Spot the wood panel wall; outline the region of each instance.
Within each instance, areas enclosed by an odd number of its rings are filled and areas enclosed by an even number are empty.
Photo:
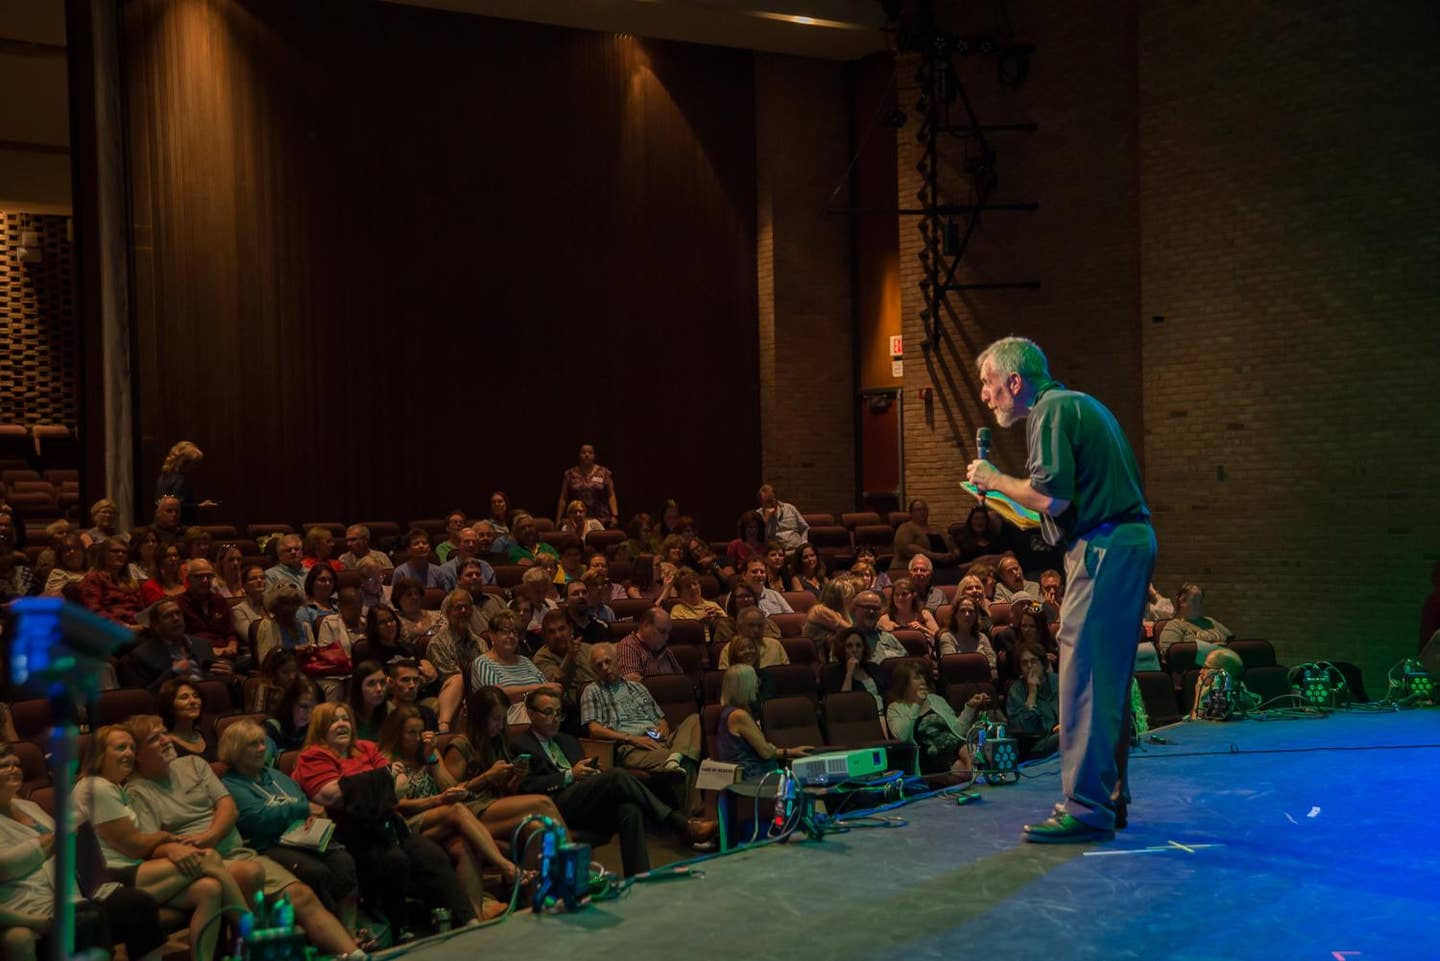
[[[586,441],[614,471],[625,516],[675,495],[711,529],[724,533],[759,481],[753,75],[749,53],[582,32],[352,0],[127,0],[123,11],[134,236],[134,308],[142,501],[171,442],[188,437],[208,454],[194,482],[201,495],[221,500],[223,517],[250,521],[430,516],[455,503],[478,510],[496,486],[541,512],[553,512],[560,474]]]

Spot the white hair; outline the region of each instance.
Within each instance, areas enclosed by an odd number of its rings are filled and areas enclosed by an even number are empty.
[[[1047,359],[1039,346],[1029,339],[1011,336],[993,342],[981,352],[976,361],[977,370],[982,370],[988,361],[997,373],[1003,378],[1013,374],[1019,375],[1023,381],[1032,386],[1038,386],[1051,381]]]

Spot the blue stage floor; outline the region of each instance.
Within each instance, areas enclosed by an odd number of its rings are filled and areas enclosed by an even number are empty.
[[[984,799],[964,807],[936,798],[895,811],[909,823],[900,828],[867,830],[751,851],[705,863],[703,878],[637,884],[626,897],[571,916],[517,915],[496,927],[417,946],[405,955],[415,961],[443,961],[482,953],[531,959],[778,958],[854,961],[936,958],[1093,959],[1440,959],[1440,708],[1392,714],[1338,714],[1319,720],[1180,724],[1159,732],[1170,744],[1147,744],[1132,760],[1131,827],[1108,844],[1052,847],[1018,843],[1020,824],[1042,816],[1058,797],[1057,762],[1039,766],[1019,785],[979,789]]]

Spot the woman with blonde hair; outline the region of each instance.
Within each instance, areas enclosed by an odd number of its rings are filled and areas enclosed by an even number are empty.
[[[722,707],[716,737],[716,760],[739,765],[743,778],[752,781],[760,779],[777,768],[780,761],[804,756],[815,749],[811,746],[784,748],[768,742],[751,712],[758,698],[759,680],[755,669],[746,663],[728,667],[723,678],[720,701]]]
[[[108,498],[101,498],[91,506],[89,513],[93,527],[83,532],[81,536],[87,548],[100,541],[111,539],[118,539],[128,544],[128,535],[120,532],[116,526],[118,508],[114,501]]]
[[[197,501],[186,474],[204,460],[204,454],[195,444],[184,439],[172,447],[164,460],[156,485],[156,501],[166,496],[176,497],[181,503],[181,523],[186,526],[192,526],[198,522],[198,508],[212,508],[218,506],[217,502],[208,499]]]

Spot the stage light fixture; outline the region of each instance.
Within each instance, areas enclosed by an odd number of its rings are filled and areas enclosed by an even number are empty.
[[[1300,674],[1297,690],[1306,706],[1330,708],[1334,706],[1334,690],[1327,670],[1307,665]]]
[[[1410,698],[1415,701],[1422,701],[1436,703],[1436,683],[1434,678],[1426,672],[1422,663],[1414,658],[1403,661],[1400,696]]]

